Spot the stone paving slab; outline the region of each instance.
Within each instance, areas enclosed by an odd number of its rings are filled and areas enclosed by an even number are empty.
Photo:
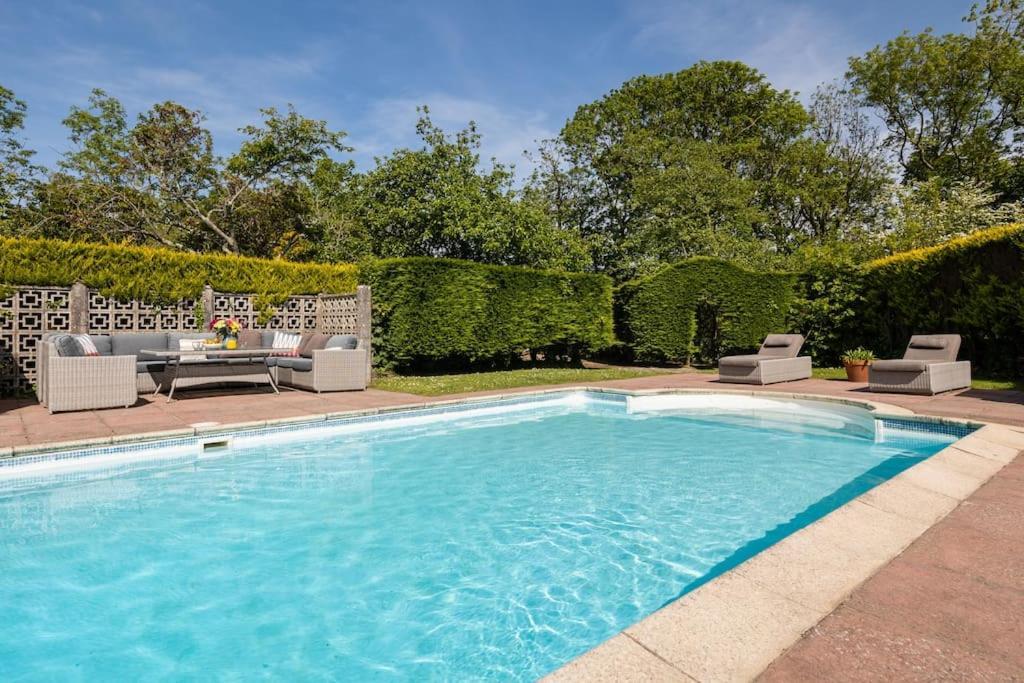
[[[763,672],[761,681],[972,680],[1024,681],[1024,457],[1020,456],[859,588],[841,605]]]

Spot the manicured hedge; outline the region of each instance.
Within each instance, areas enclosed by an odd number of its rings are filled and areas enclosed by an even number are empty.
[[[669,266],[650,276],[621,285],[616,294],[617,327],[620,339],[631,345],[638,360],[679,362],[689,360],[698,346],[698,309],[704,305],[718,324],[714,353],[726,353],[750,351],[756,348],[768,333],[787,331],[786,316],[795,295],[796,275],[781,273],[756,273],[727,262],[700,256]]]
[[[70,286],[79,280],[109,296],[121,299],[137,299],[157,304],[167,304],[198,296],[207,283],[220,292],[260,294],[274,305],[292,294],[345,293],[354,291],[358,280],[358,267],[350,264],[335,265],[309,264],[223,255],[193,254],[164,249],[130,246],[114,246],[40,239],[0,238],[0,285]]]
[[[856,267],[839,267],[823,264],[801,275],[800,294],[791,314],[791,325],[808,336],[808,348],[817,365],[836,365],[844,350],[864,345],[881,357],[901,357],[911,334],[957,333],[962,336],[960,358],[970,360],[976,369],[999,374],[1020,374],[1024,357],[1024,225],[1009,225],[980,231],[935,247],[900,253]]]
[[[933,248],[910,251],[869,263],[864,267],[865,327],[869,342],[884,355],[901,355],[910,335],[922,333],[959,333],[963,338],[960,357],[972,361],[977,367],[996,372],[1019,372],[1024,353],[1024,225],[1011,225],[978,232]]]
[[[378,261],[363,265],[361,280],[373,287],[375,353],[383,364],[401,369],[499,360],[527,349],[580,351],[605,347],[612,342],[612,299],[610,279],[600,275],[543,271],[443,259],[410,258]]]
[[[493,360],[529,349],[577,353],[612,343],[611,280],[601,275],[563,273],[429,258],[383,260],[359,266],[310,264],[218,255],[196,255],[155,248],[85,244],[51,240],[0,238],[0,285],[69,286],[79,280],[111,297],[161,304],[198,296],[207,283],[220,292],[256,293],[271,307],[292,294],[353,291],[359,282],[373,286],[375,356],[381,364],[405,368]]]

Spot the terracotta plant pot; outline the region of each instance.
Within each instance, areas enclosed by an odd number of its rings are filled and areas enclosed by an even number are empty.
[[[853,362],[844,362],[844,366],[847,376],[848,381],[855,382],[868,382],[868,370],[872,361],[855,361]]]

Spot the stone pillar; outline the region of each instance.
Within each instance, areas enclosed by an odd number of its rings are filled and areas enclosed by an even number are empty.
[[[323,294],[319,292],[316,296],[315,323],[315,333],[324,333],[323,314]]]
[[[209,330],[209,326],[213,319],[214,313],[214,289],[208,284],[205,285],[201,296],[201,300],[203,311],[203,320],[201,321],[201,331]]]
[[[68,305],[70,317],[69,324],[69,329],[72,334],[89,334],[89,292],[87,287],[81,282],[76,282],[70,289]]]
[[[356,293],[357,319],[357,337],[359,346],[367,349],[367,383],[372,379],[372,306],[371,287],[366,285],[358,285]]]

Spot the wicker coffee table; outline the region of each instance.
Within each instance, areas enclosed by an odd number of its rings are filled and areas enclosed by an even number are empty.
[[[164,376],[169,385],[167,402],[171,402],[175,389],[211,384],[233,383],[268,384],[275,393],[279,392],[268,365],[263,360],[270,356],[283,353],[281,349],[255,348],[251,349],[179,350],[143,350],[139,353],[166,360],[167,364]],[[159,394],[165,382],[159,382],[154,394]],[[196,356],[206,356],[197,360]],[[245,360],[248,362],[230,362]]]

